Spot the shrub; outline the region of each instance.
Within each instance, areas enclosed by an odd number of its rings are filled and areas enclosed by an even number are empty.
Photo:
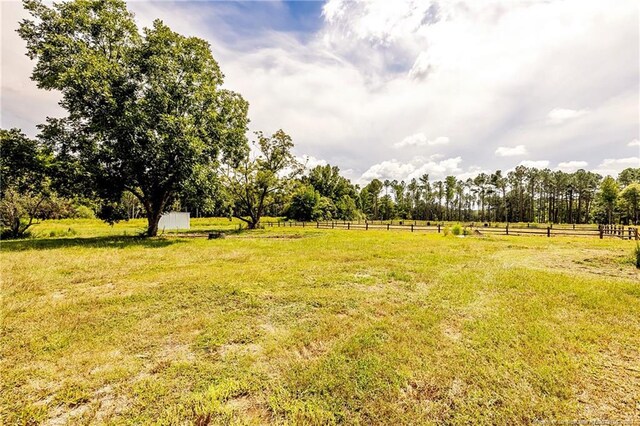
[[[95,219],[95,215],[92,209],[88,207],[83,205],[80,205],[75,207],[75,214],[77,218],[86,219]]]
[[[456,224],[452,227],[451,231],[453,235],[457,236],[461,235],[463,231],[461,226],[460,224]]]
[[[451,232],[451,229],[449,227],[445,227],[443,230],[443,232],[444,236],[448,236]]]
[[[635,262],[636,268],[640,269],[640,243],[636,243],[635,254]]]
[[[72,228],[68,228],[67,230],[54,230],[50,231],[48,235],[53,238],[60,237],[66,237],[78,235],[76,230]]]

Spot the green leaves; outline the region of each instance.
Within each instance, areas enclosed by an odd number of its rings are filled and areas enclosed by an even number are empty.
[[[258,225],[265,210],[272,201],[276,193],[285,191],[294,177],[302,171],[302,167],[296,160],[291,151],[293,144],[291,137],[281,130],[279,130],[270,137],[265,136],[262,132],[256,132],[257,140],[255,144],[259,150],[255,159],[250,159],[247,151],[244,161],[239,162],[237,166],[228,168],[225,182],[233,204],[233,215],[248,223],[250,228],[254,228]]]
[[[35,0],[27,0],[23,3],[34,19],[22,21],[19,33],[27,43],[28,56],[37,61],[32,77],[42,89],[62,91],[62,105],[70,114],[65,119],[49,122],[42,126],[43,135],[56,135],[52,142],[56,151],[67,153],[81,164],[81,168],[89,173],[98,193],[108,200],[118,199],[126,188],[139,197],[150,219],[149,235],[154,235],[153,223],[165,209],[168,201],[192,176],[200,165],[210,165],[222,160],[236,164],[246,151],[247,103],[239,94],[220,88],[224,77],[210,50],[209,44],[202,39],[180,35],[158,20],[140,32],[122,0],[78,0],[55,4],[50,8]]]

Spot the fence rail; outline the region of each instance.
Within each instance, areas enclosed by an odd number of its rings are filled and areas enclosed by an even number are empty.
[[[473,223],[461,226],[474,234],[503,235],[535,235],[548,237],[555,236],[576,236],[606,238],[614,238],[632,240],[640,240],[638,227],[627,227],[620,225],[600,225],[596,227],[588,227],[572,225],[558,225],[541,228],[537,225],[529,226],[513,226],[509,224],[502,226],[489,226],[482,225],[478,226]],[[327,221],[305,222],[291,221],[263,222],[262,225],[266,227],[310,227],[318,229],[374,230],[401,230],[415,232],[425,232],[444,233],[447,226],[443,224],[434,224],[424,221],[392,221]]]

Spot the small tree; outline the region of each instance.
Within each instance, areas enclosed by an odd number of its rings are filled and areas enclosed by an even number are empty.
[[[639,224],[640,206],[640,183],[630,183],[620,192],[619,203],[622,210],[625,211],[627,220],[634,224]]]
[[[256,132],[257,139],[254,143],[258,150],[255,158],[251,159],[249,152],[237,167],[228,167],[226,175],[226,181],[232,205],[232,215],[248,224],[249,229],[257,228],[267,206],[273,199],[275,193],[286,189],[296,175],[302,172],[302,168],[291,152],[293,145],[291,137],[281,130],[279,130],[270,137],[264,136],[263,132]]]
[[[318,218],[318,207],[321,197],[319,193],[312,186],[303,184],[299,186],[293,194],[289,205],[287,209],[287,216],[292,219],[304,221],[317,220]]]
[[[35,219],[44,218],[46,212],[45,202],[51,193],[50,188],[50,181],[46,171],[51,162],[51,154],[37,141],[29,138],[16,128],[9,130],[0,130],[0,221],[3,236],[13,238],[22,237],[32,225]],[[47,208],[51,209],[51,205]]]

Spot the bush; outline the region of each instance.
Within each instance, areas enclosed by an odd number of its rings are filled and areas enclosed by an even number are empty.
[[[638,243],[636,243],[635,254],[635,262],[636,268],[640,269],[640,244]]]
[[[448,236],[451,232],[451,229],[449,227],[445,227],[443,230],[443,232],[444,236]]]
[[[48,236],[53,238],[60,237],[66,237],[78,235],[76,230],[72,228],[68,228],[67,230],[53,230],[49,232]]]
[[[453,235],[457,236],[461,235],[463,231],[461,226],[460,224],[456,224],[452,227],[451,231]]]
[[[80,205],[75,207],[75,215],[77,218],[86,219],[95,219],[95,215],[92,209],[88,207],[83,205]]]

